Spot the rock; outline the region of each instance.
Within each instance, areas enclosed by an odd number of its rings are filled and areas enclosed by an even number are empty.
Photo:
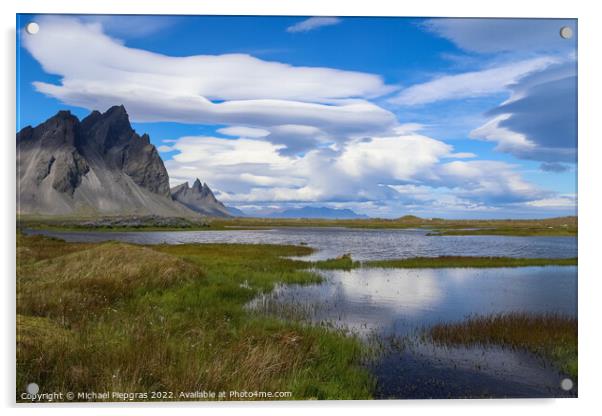
[[[64,152],[58,155],[58,160],[55,160],[54,156],[52,156],[48,170],[48,174],[56,161],[56,171],[52,185],[53,188],[59,192],[65,193],[72,195],[77,187],[81,184],[82,178],[84,176],[88,173],[89,167],[86,160],[75,150],[70,153]]]
[[[202,184],[198,177],[190,188],[187,181],[186,182],[171,189],[172,196],[174,200],[199,213],[210,216],[227,217],[231,216],[230,209],[216,199],[212,191],[206,183]]]
[[[61,111],[36,127],[27,126],[17,133],[17,147],[18,213],[25,214],[56,215],[137,215],[183,216],[196,217],[197,214],[171,198],[168,173],[156,149],[151,143],[148,135],[138,135],[132,128],[124,106],[113,106],[103,114],[95,110],[81,121],[68,111]]]

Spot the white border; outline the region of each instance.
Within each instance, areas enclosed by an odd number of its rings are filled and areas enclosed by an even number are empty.
[[[599,42],[602,38],[602,16],[596,12],[594,2],[562,1],[529,2],[524,0],[504,0],[497,3],[467,0],[423,0],[413,1],[373,0],[368,1],[346,0],[208,0],[196,2],[192,0],[151,0],[127,2],[123,0],[86,0],[77,2],[66,0],[4,0],[0,6],[2,26],[2,84],[3,98],[0,102],[0,118],[3,131],[1,154],[4,201],[1,206],[2,245],[0,249],[3,285],[2,320],[4,336],[0,345],[3,371],[0,386],[3,407],[8,407],[6,414],[35,412],[35,407],[14,405],[14,351],[15,189],[15,13],[84,13],[163,14],[212,14],[233,15],[256,14],[280,15],[367,16],[534,17],[567,17],[579,19],[579,216],[580,223],[579,244],[579,281],[580,359],[579,399],[553,400],[494,400],[342,402],[234,403],[211,404],[201,403],[131,405],[125,408],[117,404],[86,406],[78,405],[36,408],[44,414],[77,414],[104,415],[184,413],[215,412],[230,414],[244,411],[246,415],[297,414],[336,412],[364,413],[374,408],[380,413],[395,414],[404,413],[468,415],[474,414],[505,415],[516,412],[543,413],[547,415],[564,415],[575,412],[587,414],[600,407],[597,401],[600,374],[600,315],[601,278],[595,259],[601,255],[600,232],[600,162],[602,133],[600,128],[601,108],[597,101],[602,94],[599,78],[602,73]]]

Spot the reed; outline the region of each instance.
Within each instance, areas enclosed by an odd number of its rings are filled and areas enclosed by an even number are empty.
[[[499,345],[507,347],[527,350],[550,359],[565,373],[576,379],[578,374],[577,346],[578,324],[577,318],[558,314],[537,314],[516,312],[484,316],[472,316],[461,322],[438,324],[427,330],[426,336],[436,343],[447,345]]]

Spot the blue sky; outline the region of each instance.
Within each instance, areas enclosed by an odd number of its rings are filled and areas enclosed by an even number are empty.
[[[209,184],[222,201],[252,213],[309,205],[351,209],[370,216],[393,217],[408,214],[454,218],[539,217],[576,214],[576,20],[257,17],[195,16],[97,16],[19,15],[18,20],[17,129],[42,122],[60,109],[68,109],[81,118],[94,109],[104,111],[112,105],[124,104],[136,131],[149,133],[164,159],[173,186],[198,177]],[[40,32],[31,36],[22,29],[31,21],[39,22]],[[569,25],[575,34],[570,40],[559,37],[559,29]]]

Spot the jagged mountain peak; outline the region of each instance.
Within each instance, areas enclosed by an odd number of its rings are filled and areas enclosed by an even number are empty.
[[[197,177],[190,188],[188,182],[185,182],[171,189],[172,197],[177,201],[185,205],[189,208],[205,215],[218,216],[229,216],[231,215],[227,207],[216,198],[207,183],[202,182]]]
[[[194,192],[199,192],[199,194],[202,190],[203,186],[201,182],[197,177],[193,184],[191,188]]]
[[[55,214],[65,215],[83,212],[110,214],[139,213],[165,215],[193,215],[191,211],[172,201],[168,173],[156,149],[151,143],[148,135],[139,136],[132,128],[124,105],[110,107],[106,112],[93,111],[81,121],[69,111],[61,111],[36,127],[28,126],[17,133],[17,163],[19,186],[19,211],[26,213]]]

